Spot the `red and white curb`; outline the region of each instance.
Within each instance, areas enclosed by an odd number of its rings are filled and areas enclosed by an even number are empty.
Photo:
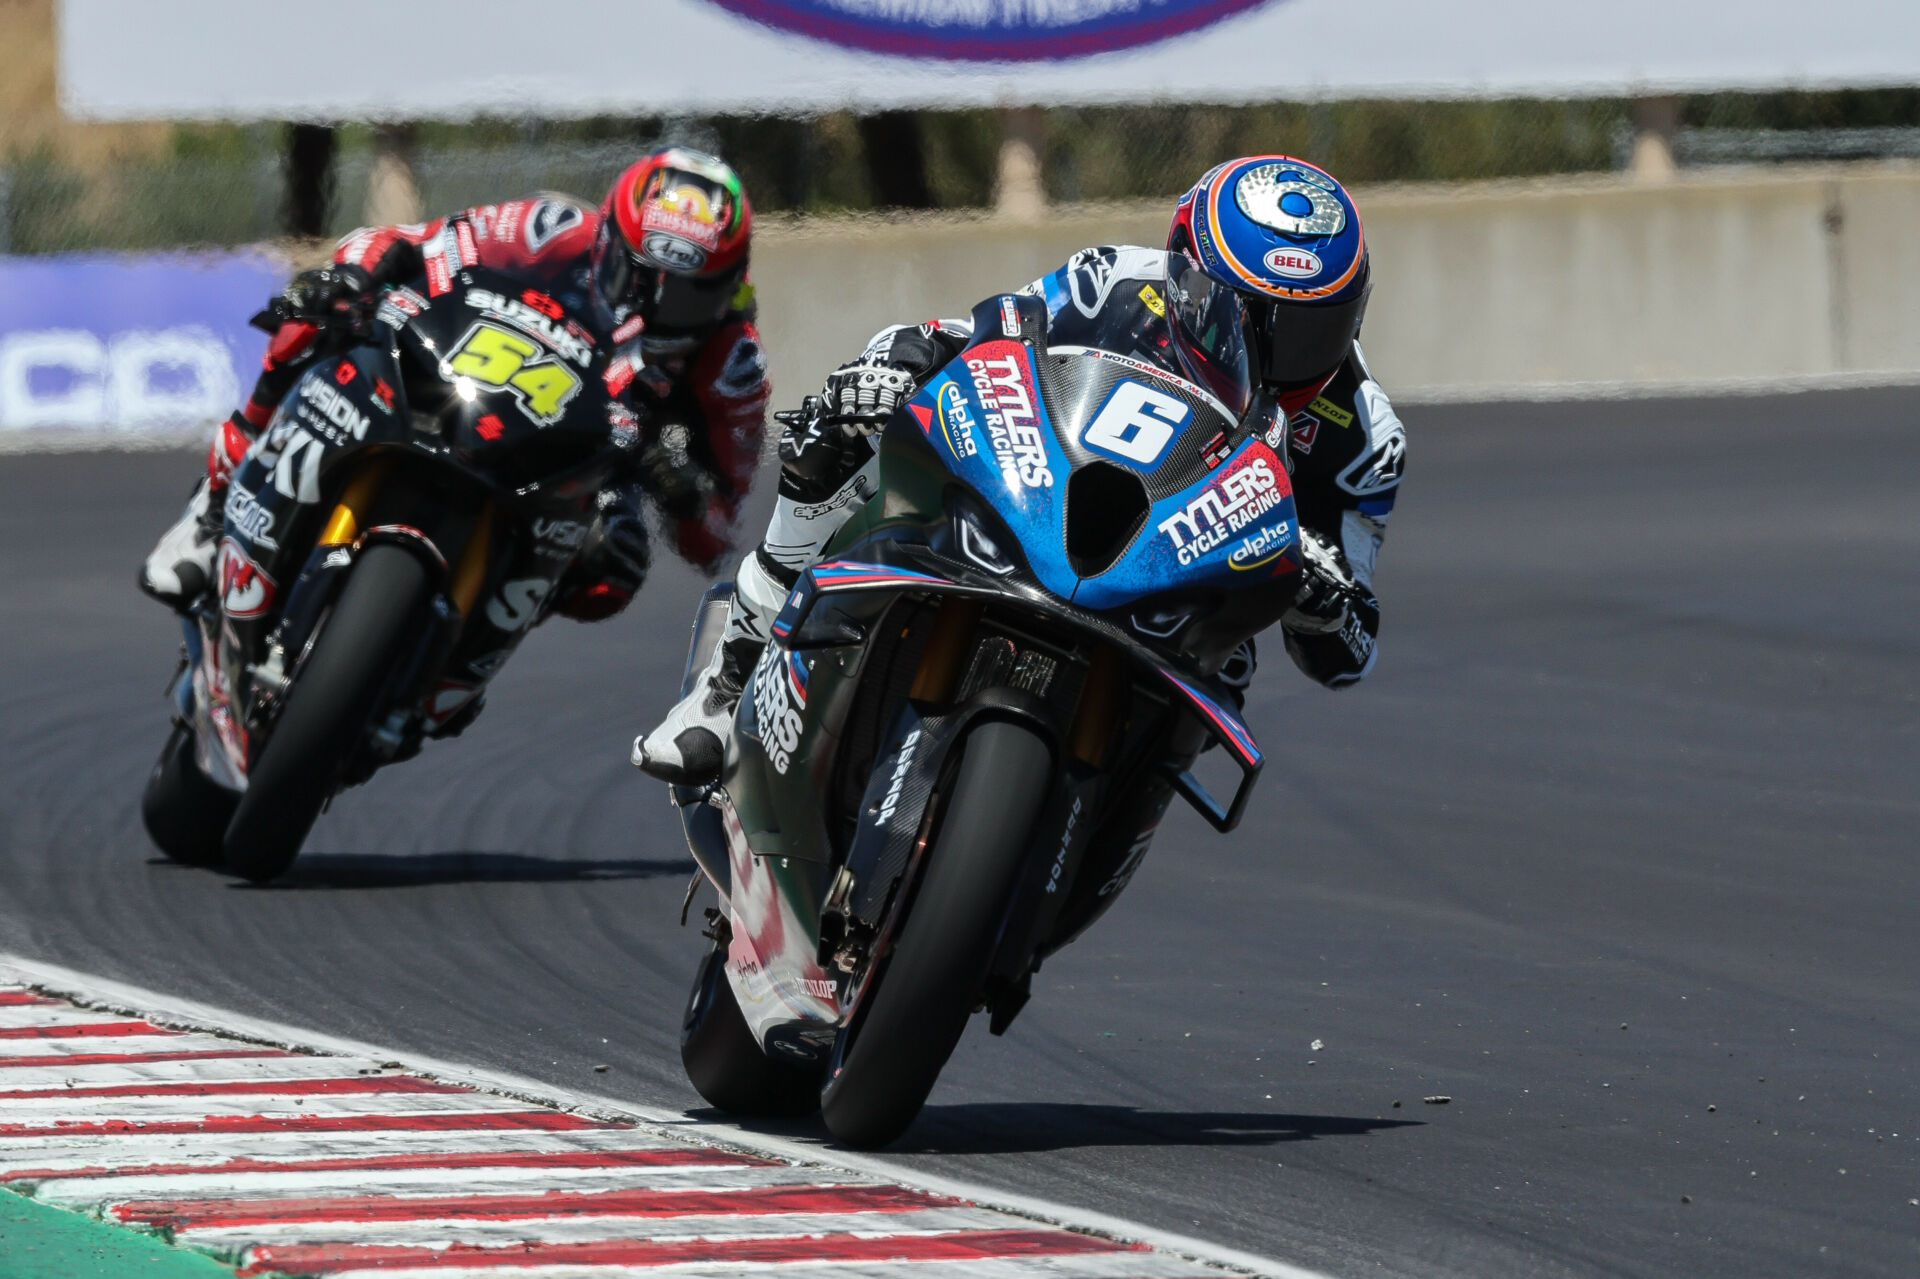
[[[415,1058],[403,1068],[391,1052],[229,1014],[24,959],[0,956],[0,1182],[44,1202],[167,1233],[178,1243],[236,1263],[241,1273],[435,1279],[485,1275],[548,1279],[604,1279],[618,1275],[724,1276],[795,1269],[827,1279],[1027,1279],[1219,1279],[1225,1268],[1286,1279],[1310,1279],[1308,1271],[1120,1221],[905,1172],[879,1159],[837,1153],[593,1096],[559,1095],[547,1084]]]

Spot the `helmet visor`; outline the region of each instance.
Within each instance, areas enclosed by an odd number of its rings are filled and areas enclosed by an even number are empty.
[[[1182,252],[1168,254],[1168,301],[1174,347],[1189,378],[1210,390],[1237,418],[1244,413],[1252,396],[1254,377],[1248,349],[1249,318],[1245,300],[1239,293],[1217,282]]]
[[[1331,375],[1349,355],[1364,317],[1371,286],[1369,278],[1355,296],[1338,302],[1320,303],[1275,301],[1258,304],[1262,380],[1271,386],[1286,387],[1308,383]]]
[[[637,301],[636,308],[646,319],[650,332],[682,332],[705,329],[718,325],[728,312],[739,285],[740,271],[736,269],[717,276],[701,277],[683,275],[648,265],[639,267],[646,294]]]
[[[739,288],[744,265],[712,276],[695,276],[668,269],[634,249],[613,218],[602,222],[600,234],[605,238],[593,264],[594,285],[602,300],[614,311],[626,310],[641,317],[651,332],[682,333],[713,328],[725,317]]]

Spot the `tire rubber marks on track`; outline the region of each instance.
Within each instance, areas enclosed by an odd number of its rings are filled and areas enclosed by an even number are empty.
[[[241,1273],[439,1279],[486,1275],[578,1279],[670,1267],[676,1275],[715,1275],[791,1267],[842,1279],[966,1276],[970,1279],[1181,1279],[1222,1274],[1149,1247],[1053,1227],[875,1177],[697,1146],[645,1128],[603,1121],[389,1068],[359,1056],[301,1054],[94,1012],[22,988],[0,987],[0,1181],[52,1203],[158,1231],[240,1265]]]

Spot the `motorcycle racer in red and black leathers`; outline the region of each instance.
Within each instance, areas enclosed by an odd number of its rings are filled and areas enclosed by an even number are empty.
[[[1404,465],[1405,431],[1356,343],[1371,287],[1369,259],[1358,212],[1344,188],[1321,169],[1288,157],[1259,155],[1211,169],[1179,202],[1166,249],[1103,246],[1084,249],[1024,290],[1048,302],[1050,345],[1094,345],[1154,359],[1173,355],[1195,382],[1208,382],[1208,337],[1189,333],[1178,319],[1184,272],[1200,272],[1238,297],[1242,343],[1258,373],[1260,390],[1243,414],[1243,428],[1262,435],[1287,464],[1300,520],[1301,585],[1281,625],[1287,651],[1304,674],[1331,688],[1364,678],[1373,665],[1380,607],[1371,587],[1376,558]],[[973,339],[969,319],[883,329],[858,358],[826,378],[824,415],[788,428],[782,439],[779,498],[766,540],[740,567],[723,640],[701,678],[658,727],[635,740],[632,762],[654,776],[684,785],[710,781],[720,773],[733,712],[775,617],[799,575],[877,488],[878,461],[871,435]],[[1231,688],[1243,691],[1254,673],[1255,651],[1249,640],[1215,674]],[[1150,835],[1172,791],[1143,797],[1138,830]]]
[[[329,266],[300,273],[255,321],[273,334],[249,402],[216,430],[201,480],[182,519],[164,534],[138,575],[144,591],[181,610],[209,586],[229,477],[307,364],[361,335],[383,291],[403,285],[434,297],[463,266],[483,266],[514,276],[595,320],[611,353],[604,375],[616,401],[660,425],[655,444],[637,455],[631,476],[599,494],[597,518],[579,557],[553,596],[552,611],[580,620],[600,620],[622,610],[642,585],[649,561],[649,539],[639,508],[642,495],[652,498],[680,555],[705,571],[714,571],[733,548],[734,524],[759,461],[769,389],[748,273],[752,213],[737,174],[718,158],[684,148],[664,148],[647,154],[621,174],[598,209],[552,192],[469,209],[422,224],[362,228],[341,240]]]

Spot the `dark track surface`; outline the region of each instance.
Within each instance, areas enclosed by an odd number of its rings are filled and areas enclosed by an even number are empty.
[[[1718,401],[1409,410],[1414,462],[1381,569],[1387,631],[1376,676],[1338,696],[1305,684],[1273,644],[1249,716],[1274,758],[1244,828],[1229,840],[1178,814],[1113,915],[1042,973],[1032,1005],[1003,1041],[971,1029],[901,1162],[1123,1216],[1342,1274],[1910,1275],[1920,1271],[1920,856],[1920,393],[1886,391]],[[505,671],[477,727],[337,803],[287,886],[260,890],[150,860],[135,802],[165,728],[160,693],[177,637],[170,619],[131,589],[132,569],[187,484],[186,456],[0,458],[0,723],[0,948],[298,1024],[676,1108],[695,1106],[673,1050],[680,1004],[701,941],[673,922],[690,866],[662,796],[624,764],[627,740],[671,699],[697,581],[663,565],[634,614],[595,628],[549,623]]]

